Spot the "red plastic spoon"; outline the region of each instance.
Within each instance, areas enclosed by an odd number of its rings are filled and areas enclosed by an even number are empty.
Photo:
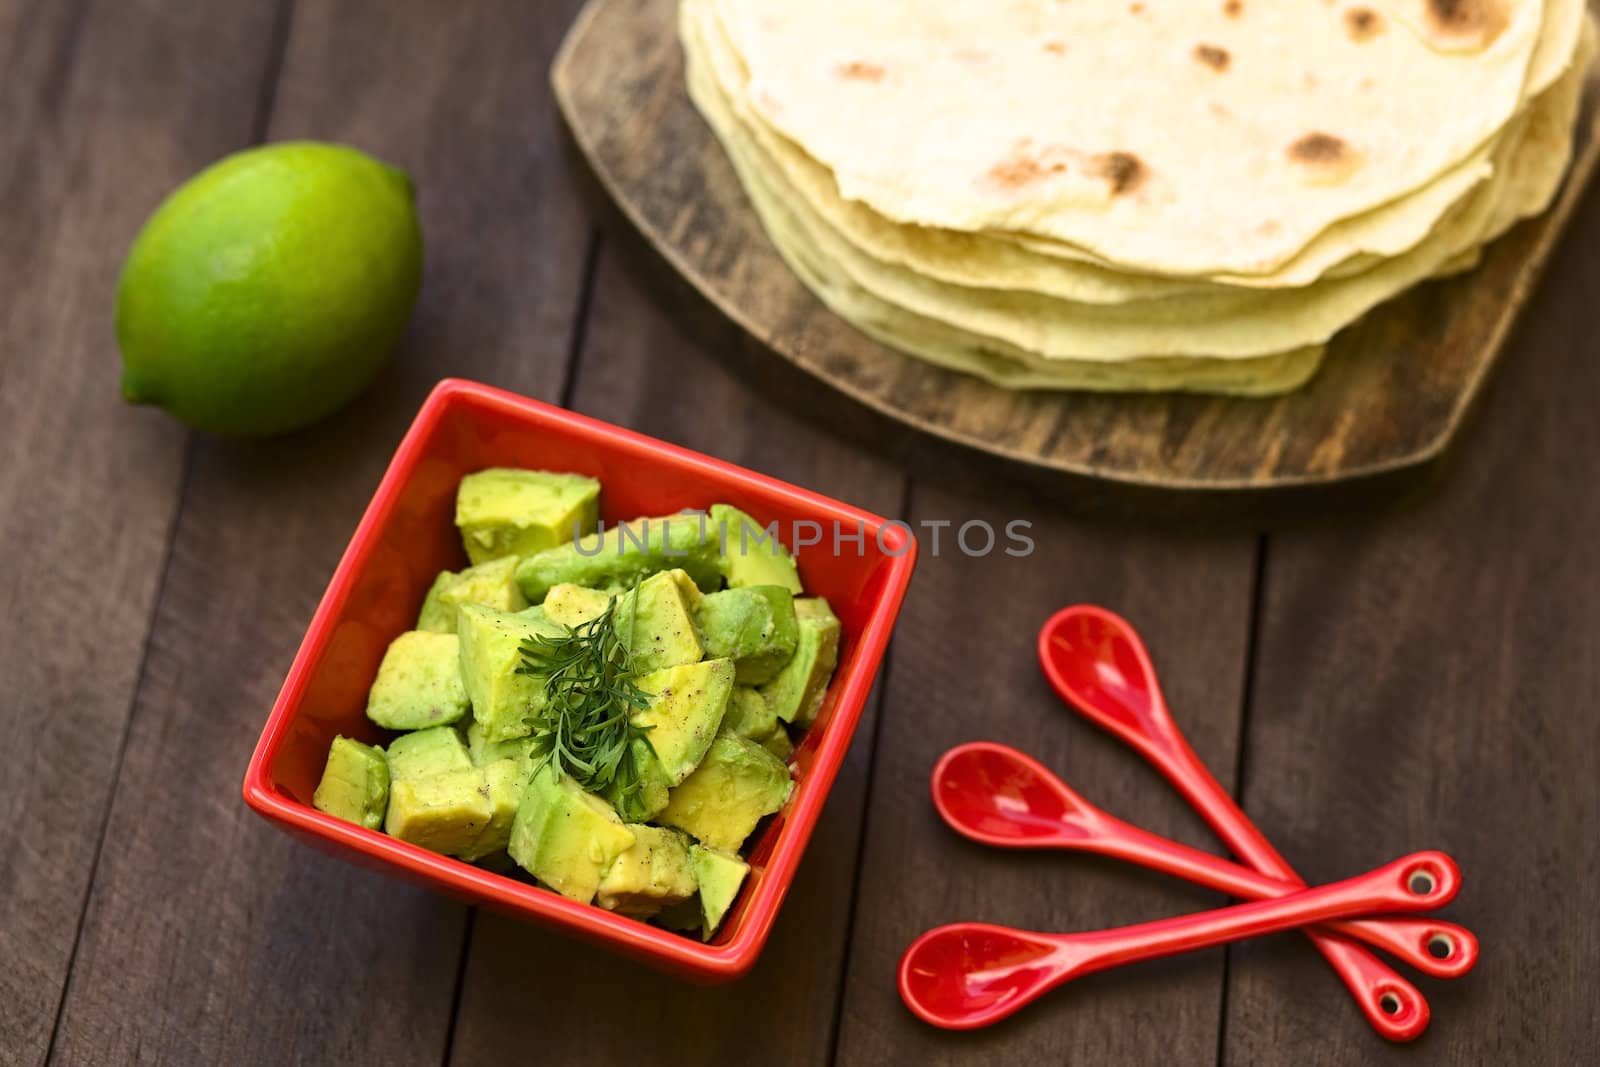
[[[1304,884],[1195,755],[1170,717],[1146,648],[1130,624],[1109,610],[1082,604],[1064,609],[1050,618],[1040,631],[1038,649],[1043,671],[1060,696],[1083,715],[1122,739],[1155,766],[1205,819],[1233,853],[1260,872],[1278,880]],[[1347,986],[1374,1029],[1392,1041],[1411,1041],[1427,1028],[1431,1012],[1420,991],[1366,949],[1341,936],[1310,930],[1306,932]]]
[[[1042,764],[1012,747],[990,742],[973,742],[950,749],[936,765],[930,780],[934,807],[954,830],[977,842],[1003,848],[1079,851],[1114,857],[1245,899],[1270,899],[1296,892],[1297,886],[1133,826],[1091,805]],[[1453,978],[1469,972],[1478,960],[1478,945],[1473,933],[1455,924],[1427,919],[1387,917],[1330,922],[1322,927],[1377,946],[1432,977]]]
[[[1070,934],[1046,934],[981,923],[959,923],[931,930],[914,941],[901,959],[898,979],[902,998],[916,1015],[934,1025],[950,1029],[973,1029],[995,1023],[1070,979],[1131,962],[1179,953],[1312,923],[1377,911],[1419,911],[1443,906],[1459,889],[1459,873],[1449,857],[1437,852],[1416,852],[1367,874],[1279,898],[1110,930]]]

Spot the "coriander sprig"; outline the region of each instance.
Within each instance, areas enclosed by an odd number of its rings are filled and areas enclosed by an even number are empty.
[[[531,728],[535,773],[552,763],[558,777],[569,773],[585,791],[595,792],[619,782],[623,796],[638,788],[638,771],[632,743],[649,729],[632,723],[633,712],[647,708],[649,696],[633,682],[630,650],[634,619],[630,617],[630,641],[624,642],[616,633],[618,598],[613,596],[601,614],[559,635],[531,635],[520,644],[522,662],[516,673],[545,676],[546,705],[525,720]],[[637,584],[632,617],[637,615]]]

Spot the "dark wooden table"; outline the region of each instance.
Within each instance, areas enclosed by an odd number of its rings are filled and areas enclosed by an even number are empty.
[[[215,2],[0,0],[0,580],[9,620],[0,657],[0,1060],[8,1064],[821,1063],[1592,1063],[1600,1059],[1600,712],[1600,354],[1595,343],[1600,201],[1582,210],[1442,484],[1406,507],[1264,535],[1157,532],[1074,519],[1011,488],[904,466],[758,394],[649,295],[578,197],[550,107],[546,66],[575,5],[567,0],[266,0]],[[607,955],[343,865],[282,837],[244,808],[238,790],[246,759],[323,586],[400,433],[431,383],[448,373],[501,385],[772,472],[883,513],[921,519],[1030,519],[1040,550],[1031,560],[924,555],[872,707],[762,963],[743,983],[690,989]],[[1144,628],[1195,747],[1309,879],[1341,878],[1421,846],[1451,850],[1467,873],[1451,915],[1482,936],[1484,962],[1462,982],[1422,982],[1436,1019],[1417,1045],[1392,1049],[1374,1037],[1305,940],[1286,936],[1095,977],[985,1034],[946,1036],[914,1022],[893,992],[897,953],[923,927],[962,917],[1067,929],[1137,921],[1220,903],[1160,877],[1082,858],[993,854],[964,844],[938,823],[925,797],[930,764],[951,743],[987,736],[1032,750],[1096,801],[1129,820],[1214,850],[1217,846],[1165,784],[1121,748],[1061,711],[1033,666],[1032,636],[1052,608],[1085,599],[1112,605]],[[215,157],[260,140],[296,137],[350,141],[407,167],[416,178],[428,244],[427,279],[413,330],[379,384],[334,423],[278,442],[227,444],[120,402],[110,317],[116,267],[140,221],[166,191]]]

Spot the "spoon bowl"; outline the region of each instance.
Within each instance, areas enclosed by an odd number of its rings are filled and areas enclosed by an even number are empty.
[[[1019,751],[997,744],[978,742],[952,748],[937,763],[930,780],[933,803],[943,819],[960,834],[982,844],[1012,848],[1072,847],[1072,843],[1095,837],[1097,811],[1045,767]]]

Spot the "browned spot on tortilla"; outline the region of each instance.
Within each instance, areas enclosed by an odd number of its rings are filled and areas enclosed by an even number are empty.
[[[1029,142],[1023,141],[1016,146],[1010,156],[991,167],[985,176],[989,183],[1008,191],[1019,189],[1065,169],[1065,163],[1048,164],[1030,149]]]
[[[885,69],[882,65],[862,60],[854,60],[839,65],[836,69],[838,74],[845,79],[875,83],[882,81],[886,73]]]
[[[1320,132],[1312,132],[1302,136],[1290,145],[1287,151],[1290,158],[1296,162],[1317,167],[1335,167],[1345,163],[1352,157],[1353,151],[1347,143],[1338,137]]]
[[[1230,55],[1225,49],[1211,44],[1202,43],[1196,45],[1193,51],[1194,58],[1219,73],[1227,70],[1230,63]]]
[[[1234,116],[1232,111],[1219,101],[1212,100],[1208,102],[1208,107],[1212,114],[1219,119],[1224,120],[1232,120]]]
[[[971,47],[964,47],[956,50],[954,55],[957,60],[968,65],[981,65],[987,63],[991,58],[990,53],[982,49]]]
[[[1136,155],[1120,151],[1114,151],[1095,156],[1093,161],[1096,174],[1107,181],[1110,185],[1113,195],[1121,195],[1131,191],[1141,184],[1146,174],[1146,167]]]
[[[1136,2],[1129,5],[1129,13],[1136,16],[1144,14],[1145,9],[1145,5],[1142,3]]]
[[[1276,220],[1269,219],[1263,221],[1255,227],[1256,233],[1264,237],[1273,237],[1282,231],[1282,225]]]
[[[1509,17],[1506,7],[1506,0],[1425,0],[1425,9],[1429,29],[1444,39],[1481,48],[1491,43],[1505,27]]]
[[[1354,41],[1363,42],[1371,39],[1383,31],[1383,20],[1375,11],[1364,7],[1353,7],[1344,12],[1344,23],[1349,37]]]
[[[1241,0],[1226,0],[1222,8],[1224,14],[1230,18],[1236,18],[1242,14],[1244,6]]]
[[[1066,54],[1067,49],[1066,42],[1059,40],[1049,40],[1044,45],[1044,50],[1052,55],[1061,56]]]

